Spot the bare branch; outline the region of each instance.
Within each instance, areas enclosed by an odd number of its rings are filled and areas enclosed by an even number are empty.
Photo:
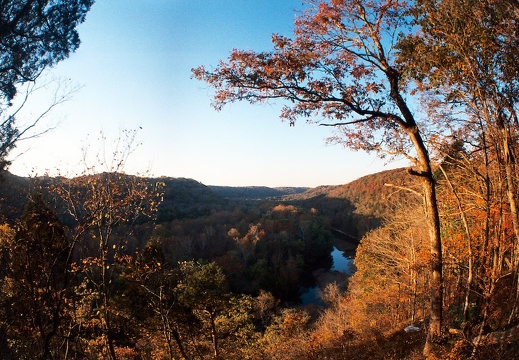
[[[384,186],[388,187],[392,187],[397,189],[413,193],[414,194],[423,199],[423,194],[413,189],[406,187],[392,184],[388,183],[385,183]]]
[[[373,116],[368,118],[353,120],[355,121],[336,123],[330,123],[332,124],[326,123],[322,123],[318,125],[320,126],[326,126],[330,127],[341,126],[345,126],[360,123],[366,122],[372,120],[373,120],[374,117]]]

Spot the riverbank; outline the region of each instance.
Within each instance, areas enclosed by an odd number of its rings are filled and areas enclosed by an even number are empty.
[[[354,258],[358,244],[352,241],[350,241],[334,237],[333,242],[334,247],[343,252],[344,256]]]
[[[320,306],[324,305],[318,296],[318,292],[324,290],[326,286],[332,283],[336,283],[340,288],[345,289],[347,285],[348,278],[355,272],[354,259],[358,244],[351,240],[346,240],[343,238],[334,237],[333,242],[334,248],[331,254],[333,261],[332,266],[330,270],[322,269],[318,269],[312,272],[312,276],[314,277],[316,284],[314,287],[306,289],[301,296],[301,300],[304,305],[314,304]]]
[[[312,273],[316,281],[317,286],[320,290],[324,290],[327,285],[331,283],[335,283],[341,288],[345,288],[347,284],[347,281],[350,276],[348,273],[335,270],[329,271],[322,269],[318,269]]]

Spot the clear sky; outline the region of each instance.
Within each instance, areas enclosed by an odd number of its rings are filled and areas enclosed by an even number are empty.
[[[98,147],[97,137],[101,131],[110,139],[116,139],[121,129],[139,129],[138,139],[141,144],[128,160],[126,172],[150,175],[193,178],[207,185],[247,186],[252,185],[279,186],[315,186],[347,183],[366,174],[404,165],[394,163],[387,165],[373,154],[353,152],[336,145],[326,145],[325,140],[333,130],[299,121],[294,128],[279,119],[279,104],[274,103],[258,106],[241,103],[228,106],[218,113],[210,106],[212,90],[207,85],[191,78],[191,67],[216,65],[220,59],[226,59],[231,49],[269,50],[272,32],[291,36],[295,14],[302,4],[299,0],[98,0],[79,29],[82,44],[78,51],[53,69],[52,76],[67,78],[82,87],[72,100],[62,105],[41,123],[41,129],[51,126],[56,128],[41,137],[20,143],[16,157],[9,171],[22,176],[48,173],[72,176],[81,172],[82,146]],[[29,119],[38,113],[35,99],[24,115]]]

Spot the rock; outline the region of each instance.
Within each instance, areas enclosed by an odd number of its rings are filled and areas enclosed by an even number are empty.
[[[404,331],[407,333],[416,332],[418,332],[422,329],[421,328],[416,326],[410,325],[406,327],[405,326]]]

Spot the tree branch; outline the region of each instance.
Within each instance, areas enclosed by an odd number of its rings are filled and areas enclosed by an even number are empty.
[[[388,187],[392,187],[397,189],[402,190],[413,193],[414,194],[421,198],[423,198],[423,194],[422,194],[415,190],[410,188],[401,186],[388,183],[385,183],[384,186]]]
[[[362,119],[358,119],[353,121],[347,122],[334,123],[328,124],[329,123],[323,124],[319,124],[319,126],[326,126],[330,127],[341,126],[345,126],[360,123],[366,122],[372,120],[377,116],[370,116],[370,117]]]

